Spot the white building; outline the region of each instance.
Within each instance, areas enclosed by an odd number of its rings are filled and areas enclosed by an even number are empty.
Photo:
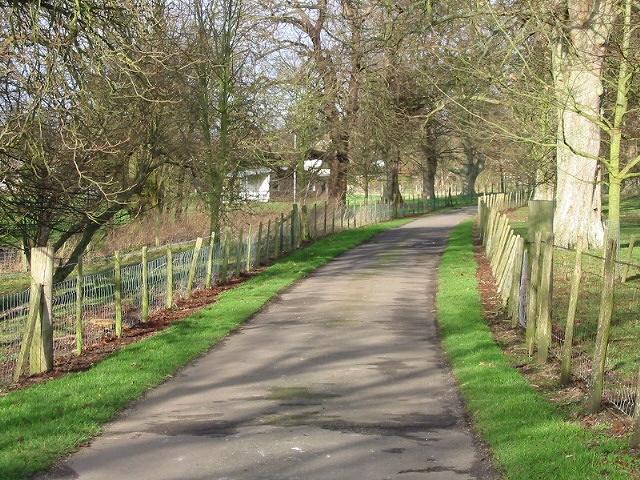
[[[239,194],[242,199],[248,201],[269,202],[270,196],[271,170],[268,168],[257,168],[259,169],[245,170],[238,172],[239,188]]]

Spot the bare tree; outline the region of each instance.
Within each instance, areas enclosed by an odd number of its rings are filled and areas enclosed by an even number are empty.
[[[68,252],[56,270],[55,281],[67,275],[96,232],[122,211],[136,212],[148,177],[167,159],[170,147],[166,141],[168,124],[164,114],[171,103],[170,86],[156,81],[164,77],[167,55],[153,39],[156,20],[153,9],[127,2],[103,3],[98,6],[76,2],[50,4],[34,2],[3,7],[1,24],[4,52],[0,66],[0,104],[2,123],[0,127],[0,177],[3,194],[0,198],[0,217],[4,226],[0,236],[3,243],[24,246],[27,256],[31,247],[52,245],[57,252],[66,245]]]
[[[257,21],[254,17],[254,3],[244,0],[190,0],[185,2],[182,30],[185,41],[185,48],[183,55],[187,60],[185,71],[189,77],[188,87],[185,91],[184,102],[188,105],[190,129],[197,139],[197,147],[193,151],[192,171],[194,185],[205,198],[210,221],[209,229],[218,233],[227,210],[240,199],[237,192],[238,172],[256,158],[248,140],[255,138],[257,112],[261,107],[259,101],[251,102],[256,93],[251,91],[263,78],[256,73],[255,61],[262,51]]]
[[[266,3],[275,21],[293,28],[295,32],[291,38],[282,38],[283,45],[287,45],[300,55],[317,78],[315,93],[319,95],[319,101],[329,143],[323,157],[330,166],[329,196],[333,201],[344,202],[346,198],[348,169],[350,161],[351,126],[358,111],[362,77],[364,40],[364,24],[372,9],[364,3],[348,0],[341,0],[334,2],[327,0],[320,0],[313,2],[279,2],[274,0]]]

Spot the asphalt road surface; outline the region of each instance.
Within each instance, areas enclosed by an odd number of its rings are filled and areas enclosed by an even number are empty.
[[[437,266],[452,227],[475,214],[475,208],[468,208],[426,217],[380,235],[369,242],[346,253],[281,294],[239,330],[160,387],[149,392],[104,429],[103,434],[38,479],[132,480],[257,480],[335,480],[430,479],[437,480],[498,479],[489,459],[471,430],[439,342],[434,312]]]

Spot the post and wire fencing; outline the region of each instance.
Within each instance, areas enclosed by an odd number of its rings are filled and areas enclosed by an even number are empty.
[[[51,286],[50,305],[43,305],[50,318],[53,332],[53,355],[58,362],[83,353],[109,338],[120,337],[126,329],[148,321],[157,312],[174,306],[179,299],[189,297],[192,292],[222,283],[289,253],[307,243],[335,233],[400,217],[425,213],[444,206],[443,202],[414,199],[399,205],[378,203],[368,205],[335,207],[325,203],[298,206],[294,204],[290,213],[256,226],[249,226],[234,232],[230,229],[190,242],[154,248],[143,247],[141,251],[124,254],[117,252],[112,257],[78,263],[73,273],[65,280]],[[25,335],[33,309],[33,292],[40,292],[32,287],[29,291],[0,295],[0,386],[19,380],[21,376],[38,371],[28,357],[32,335]]]
[[[510,222],[509,210],[523,205],[501,203],[505,200],[482,196],[479,200],[479,228],[486,254],[495,277],[498,292],[512,326],[522,331],[522,340],[530,357],[543,364],[554,357],[559,364],[559,384],[583,388],[583,401],[588,412],[596,412],[606,404],[633,418],[634,430],[631,441],[633,447],[640,443],[640,315],[640,264],[634,259],[635,237],[621,239],[617,232],[607,232],[605,248],[599,251],[587,250],[580,241],[574,251],[554,245],[552,228],[531,228],[531,218],[538,206],[529,201],[529,229],[526,238],[515,231]]]

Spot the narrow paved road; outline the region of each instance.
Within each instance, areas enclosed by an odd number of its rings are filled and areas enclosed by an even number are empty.
[[[343,255],[279,296],[235,334],[123,413],[88,447],[82,449],[39,479],[122,480],[301,479],[305,480],[452,479],[493,479],[497,477],[464,418],[463,409],[437,337],[434,313],[437,265],[452,227],[476,212],[472,207],[428,217],[387,232]]]

